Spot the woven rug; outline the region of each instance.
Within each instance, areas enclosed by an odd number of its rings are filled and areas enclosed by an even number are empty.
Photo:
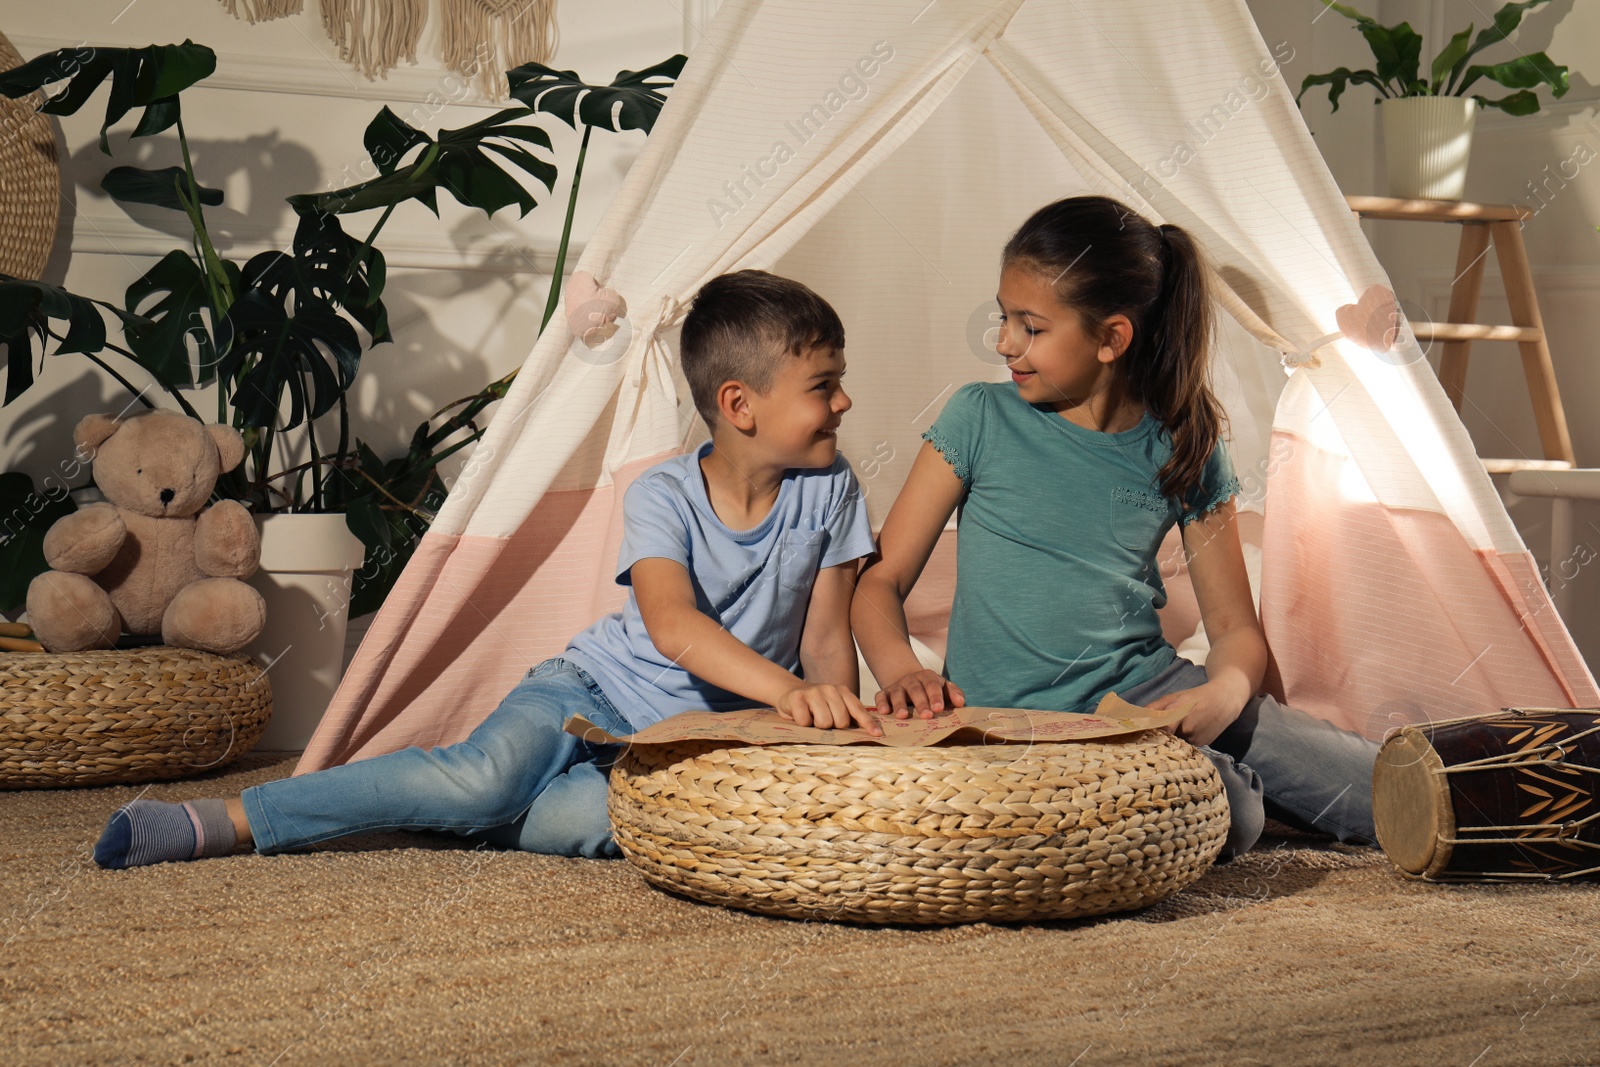
[[[773,919],[696,904],[649,888],[624,861],[571,860],[469,848],[452,834],[393,833],[348,839],[317,852],[162,865],[113,874],[94,867],[89,850],[112,809],[139,794],[171,800],[229,793],[291,773],[293,757],[258,754],[205,778],[148,786],[0,793],[0,883],[6,916],[0,962],[0,1057],[6,1064],[268,1063],[969,1064],[1459,1064],[1600,1064],[1600,885],[1432,887],[1402,880],[1379,854],[1277,830],[1251,855],[1212,870],[1177,897],[1141,913],[1074,922],[897,930]]]

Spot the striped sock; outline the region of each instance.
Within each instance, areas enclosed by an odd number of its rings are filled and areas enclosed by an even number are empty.
[[[138,798],[113,813],[94,850],[94,860],[103,868],[113,869],[228,854],[236,846],[237,836],[223,799],[202,799],[177,804]]]

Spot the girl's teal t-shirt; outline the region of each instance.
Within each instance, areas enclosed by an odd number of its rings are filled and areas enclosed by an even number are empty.
[[[1170,666],[1176,653],[1162,635],[1157,611],[1167,600],[1156,557],[1163,538],[1175,522],[1189,523],[1239,490],[1225,446],[1219,441],[1204,470],[1201,485],[1180,503],[1159,493],[1157,474],[1172,454],[1169,435],[1149,413],[1135,428],[1117,434],[1092,431],[1022,399],[1012,383],[970,383],[956,392],[924,436],[938,449],[967,487],[958,511],[957,585],[951,614],[945,675],[964,690],[968,705],[1090,712],[1107,691],[1126,691]]]

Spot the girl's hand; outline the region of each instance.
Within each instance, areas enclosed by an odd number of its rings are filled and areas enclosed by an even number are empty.
[[[1249,699],[1239,700],[1235,692],[1214,682],[1208,682],[1197,687],[1172,693],[1151,701],[1145,706],[1153,710],[1166,710],[1188,704],[1193,705],[1183,719],[1168,729],[1194,745],[1209,745],[1239,716]]]
[[[879,714],[892,714],[899,719],[909,718],[914,711],[921,718],[932,718],[947,705],[951,707],[965,707],[965,695],[961,689],[938,673],[929,669],[923,669],[905,675],[878,693],[876,697],[876,707]]]
[[[781,716],[801,726],[812,726],[822,729],[844,729],[856,724],[871,736],[882,736],[882,729],[854,692],[834,684],[803,684],[782,695],[774,706]]]

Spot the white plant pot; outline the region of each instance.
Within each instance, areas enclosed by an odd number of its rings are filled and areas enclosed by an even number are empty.
[[[266,621],[262,634],[243,651],[266,667],[273,694],[273,713],[256,749],[303,751],[317,727],[342,676],[344,646],[353,572],[363,564],[364,546],[347,528],[343,513],[256,516],[262,544],[261,567],[248,581],[266,601]]]
[[[1459,201],[1463,194],[1477,107],[1472,97],[1412,97],[1385,99],[1381,105],[1389,196]]]

